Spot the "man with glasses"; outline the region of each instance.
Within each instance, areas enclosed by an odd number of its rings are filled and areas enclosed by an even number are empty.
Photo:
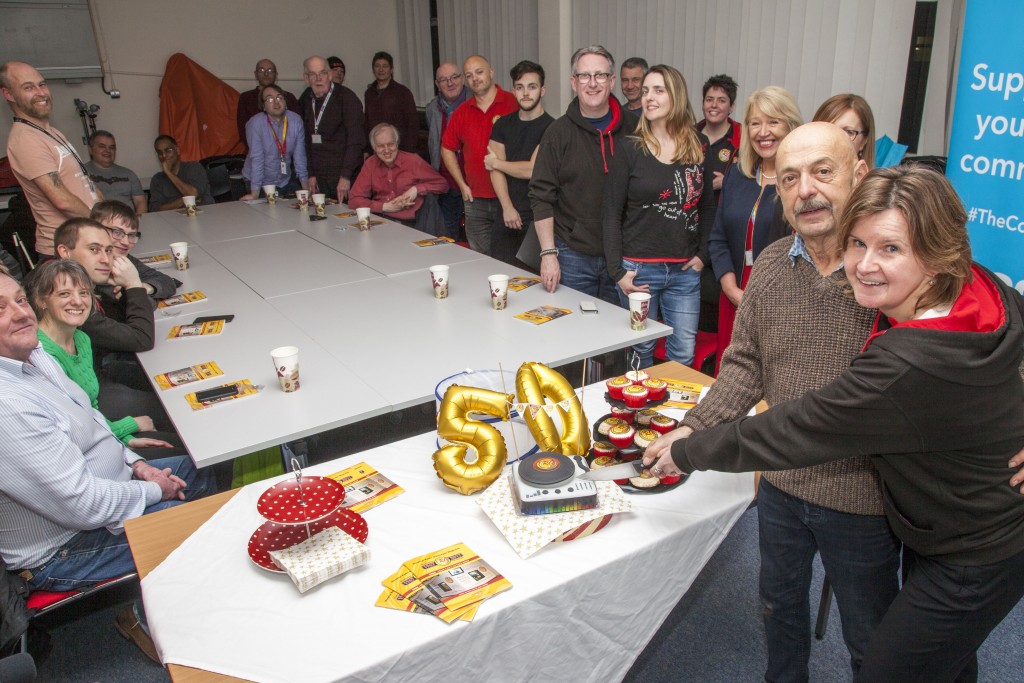
[[[175,294],[177,287],[175,280],[164,273],[148,266],[130,254],[141,237],[138,215],[127,205],[117,200],[106,200],[94,205],[89,217],[104,226],[112,240],[112,255],[126,257],[137,270],[142,286],[153,301],[167,298]],[[117,301],[118,289],[112,284],[102,284],[95,287],[104,308]]]
[[[357,97],[349,88],[334,83],[328,63],[324,58],[314,55],[303,61],[304,77],[311,90],[311,95],[304,103],[303,112],[309,191],[313,193],[321,192],[332,198],[344,201],[362,159],[362,152],[365,145],[363,108]]]
[[[620,69],[620,87],[625,100],[625,108],[636,113],[640,117],[642,88],[642,82],[649,68],[647,61],[640,57],[631,57],[623,62]]]
[[[607,274],[602,235],[602,209],[605,179],[617,149],[632,142],[626,138],[636,129],[637,116],[623,108],[611,92],[615,82],[613,57],[603,46],[596,45],[578,49],[571,58],[571,85],[576,96],[570,103],[565,114],[548,127],[541,141],[530,184],[530,195],[541,258],[541,277],[544,288],[553,293],[560,283],[619,306],[616,285]]]
[[[474,250],[489,255],[492,226],[501,209],[483,159],[488,152],[488,146],[494,120],[518,110],[518,104],[514,96],[493,82],[493,70],[487,59],[474,54],[466,60],[463,66],[463,73],[467,86],[474,96],[455,111],[442,137],[442,159],[449,173],[459,188],[464,202],[466,215],[465,228],[470,247]],[[461,150],[463,163],[461,167],[457,155]]]
[[[263,87],[261,95],[265,112],[253,116],[246,125],[246,139],[249,150],[242,169],[242,174],[249,184],[251,190],[239,199],[245,201],[260,197],[262,186],[273,184],[281,195],[290,195],[300,188],[308,191],[308,167],[306,158],[304,125],[301,116],[286,109],[286,101],[284,91],[274,84]]]
[[[134,207],[137,214],[146,213],[148,205],[146,196],[138,177],[132,170],[116,164],[116,142],[112,133],[104,130],[96,130],[89,135],[88,144],[91,159],[86,165],[90,177],[97,186],[101,188],[105,198],[119,201]]]
[[[459,239],[460,220],[463,212],[462,194],[457,184],[441,160],[441,138],[449,123],[454,112],[467,98],[467,93],[462,72],[457,65],[450,63],[442,63],[435,72],[435,84],[439,94],[426,105],[425,113],[428,127],[428,150],[431,164],[448,183],[449,191],[439,194],[436,199],[432,196],[427,197],[424,211],[431,211],[435,201],[439,207],[443,221],[445,235],[454,239]],[[460,169],[464,169],[461,152],[456,154]],[[434,228],[429,223],[425,227]]]
[[[162,169],[150,179],[150,211],[162,211],[184,208],[183,196],[195,196],[197,204],[213,205],[215,201],[210,191],[210,183],[205,169],[199,162],[181,162],[179,154],[178,145],[175,139],[168,135],[159,135],[154,142],[154,148]]]
[[[240,139],[245,143],[245,125],[253,115],[263,111],[260,93],[263,87],[276,84],[277,74],[276,64],[268,59],[261,59],[257,64],[254,71],[254,75],[257,81],[257,88],[240,93],[236,113],[236,122]],[[302,110],[297,99],[289,92],[283,90],[286,101],[287,109],[301,115]]]

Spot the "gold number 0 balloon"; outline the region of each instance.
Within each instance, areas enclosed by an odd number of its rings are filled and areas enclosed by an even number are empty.
[[[433,454],[434,468],[445,485],[465,495],[469,495],[487,487],[500,476],[507,459],[507,448],[501,433],[491,425],[471,418],[471,414],[487,414],[507,420],[509,415],[509,405],[514,399],[513,395],[480,388],[452,385],[446,390],[438,415],[438,433],[440,437],[453,443],[444,446]],[[474,450],[476,458],[469,457],[468,450]]]
[[[526,362],[517,370],[516,385],[519,401],[534,406],[545,406],[545,397],[554,404],[560,416],[563,427],[560,435],[553,419],[546,411],[527,408],[524,416],[530,430],[541,450],[569,455],[586,455],[590,446],[590,435],[581,404],[569,382],[559,373],[540,363]],[[570,400],[568,410],[556,405],[564,402]]]

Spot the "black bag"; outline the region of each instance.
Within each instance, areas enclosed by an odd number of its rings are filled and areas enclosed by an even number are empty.
[[[14,647],[28,627],[29,623],[29,615],[26,603],[29,593],[28,583],[20,576],[7,571],[5,563],[0,558],[0,606],[0,653],[14,651]]]

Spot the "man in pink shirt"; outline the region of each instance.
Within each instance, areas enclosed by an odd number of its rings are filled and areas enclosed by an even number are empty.
[[[369,208],[373,212],[414,227],[417,213],[424,203],[424,195],[431,193],[438,194],[448,190],[448,182],[425,161],[419,155],[399,149],[399,134],[397,128],[389,123],[379,123],[370,132],[370,142],[375,155],[366,160],[349,194],[348,205],[353,208]]]

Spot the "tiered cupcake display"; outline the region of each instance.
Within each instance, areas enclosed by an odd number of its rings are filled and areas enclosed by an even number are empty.
[[[610,406],[610,413],[596,422],[593,435],[594,441],[590,458],[590,468],[598,468],[636,460],[642,457],[645,450],[655,439],[679,426],[677,421],[658,412],[654,408],[666,401],[668,385],[664,380],[650,377],[645,371],[632,370],[624,375],[607,380],[605,398]],[[678,476],[657,477],[645,471],[641,476],[615,481],[628,492],[661,492],[681,483],[682,478]]]
[[[272,553],[302,544],[314,536],[333,527],[344,532],[361,544],[367,540],[368,526],[360,514],[342,507],[345,497],[345,487],[333,479],[317,476],[303,476],[294,462],[295,477],[277,483],[264,492],[257,502],[257,510],[267,520],[251,536],[248,543],[248,555],[256,565],[271,572],[287,573],[296,581],[292,573],[275,562]],[[352,564],[353,558],[349,557],[344,571],[357,565]]]

